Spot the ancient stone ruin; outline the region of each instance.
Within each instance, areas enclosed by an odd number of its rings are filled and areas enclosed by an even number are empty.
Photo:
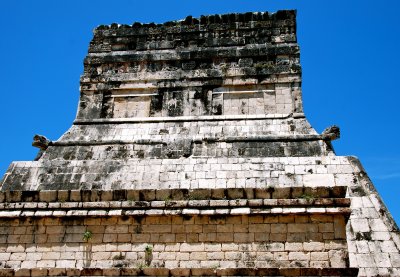
[[[133,276],[137,275],[172,276],[400,276],[399,230],[358,160],[354,157],[336,156],[330,141],[340,136],[339,129],[334,125],[319,135],[308,123],[302,109],[300,55],[296,37],[296,11],[279,11],[272,14],[268,12],[203,16],[159,24],[144,24],[100,26],[96,28],[84,64],[78,113],[72,127],[56,142],[41,136],[35,136],[33,145],[41,149],[35,161],[12,163],[1,181],[0,206],[0,276]]]

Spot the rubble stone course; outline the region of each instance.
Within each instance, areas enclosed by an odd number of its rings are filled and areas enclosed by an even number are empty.
[[[35,135],[33,145],[41,149],[35,161],[13,162],[0,182],[0,276],[400,276],[399,230],[357,158],[335,155],[331,141],[340,137],[339,127],[333,125],[319,135],[306,120],[302,107],[300,54],[296,36],[296,11],[279,11],[273,14],[268,12],[204,16],[163,23],[100,26],[95,29],[81,78],[78,113],[72,126],[57,142]]]

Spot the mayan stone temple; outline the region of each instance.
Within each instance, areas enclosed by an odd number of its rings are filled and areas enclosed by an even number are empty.
[[[339,276],[400,276],[399,230],[357,158],[335,155],[331,141],[340,137],[338,126],[330,126],[320,135],[311,127],[304,115],[302,102],[300,54],[296,36],[296,11],[279,11],[275,13],[256,13],[213,15],[157,24],[109,25],[96,28],[84,63],[78,112],[71,128],[58,140],[52,141],[41,135],[35,135],[33,145],[40,149],[35,161],[13,162],[0,182],[0,276]]]

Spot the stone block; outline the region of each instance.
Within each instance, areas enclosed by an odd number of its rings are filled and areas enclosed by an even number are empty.
[[[176,260],[181,261],[188,261],[190,256],[189,253],[178,253],[180,252],[176,253]]]
[[[233,234],[234,238],[234,242],[239,243],[250,242],[254,241],[254,233],[237,233]]]
[[[9,252],[7,253],[0,253],[0,261],[8,261],[10,259],[11,253]]]
[[[334,224],[332,223],[320,223],[318,226],[319,232],[325,233],[328,232],[332,232],[330,233],[334,232]]]
[[[304,251],[308,251],[312,252],[317,251],[321,251],[325,250],[325,244],[322,242],[305,242],[304,244],[303,242],[303,247]]]
[[[270,234],[269,235],[269,240],[272,242],[278,242],[291,241],[290,238],[290,234],[282,233],[272,233]]]
[[[65,268],[49,268],[48,271],[48,275],[51,276],[66,276],[67,272],[67,269]]]
[[[180,267],[185,268],[200,268],[201,264],[201,262],[199,261],[194,261],[188,260],[190,261],[182,261],[179,263]],[[191,274],[193,274],[192,272]]]
[[[387,232],[388,230],[388,228],[382,220],[383,219],[370,219],[369,221],[369,225],[372,231],[377,232]]]
[[[103,268],[102,271],[103,276],[120,276],[120,269],[118,268]]]
[[[159,254],[159,259],[164,260],[176,260],[176,254],[178,253],[172,252],[163,252]]]
[[[306,223],[300,224],[295,224],[289,223],[290,224],[287,224],[289,233],[301,233],[310,232],[317,233],[318,231],[318,225],[314,224],[304,224]]]
[[[379,242],[381,251],[385,253],[398,253],[398,250],[393,241],[381,241],[383,242]]]
[[[358,255],[357,256],[357,262],[359,266],[364,268],[371,267],[375,267],[376,265],[374,260],[373,255],[369,254],[360,254]]]
[[[12,253],[10,257],[9,256],[9,260],[14,261],[21,261],[25,260],[26,256],[26,253],[19,252],[17,253]]]
[[[31,270],[31,276],[48,276],[48,269],[44,268],[33,268]],[[37,266],[39,267],[39,265]]]
[[[387,268],[391,268],[392,266],[390,258],[388,253],[374,253],[374,258],[375,262],[378,267]]]
[[[276,243],[272,243],[268,244],[268,250],[272,252],[277,251],[284,251],[285,247],[285,244],[284,243],[280,243],[274,242]]]
[[[23,268],[15,270],[15,272],[14,276],[31,276],[31,272],[29,268],[31,267],[30,265],[27,269],[26,267],[22,265]],[[4,276],[3,274],[2,276]]]
[[[192,244],[186,243],[182,243],[180,246],[180,251],[183,252],[203,252],[205,248],[204,244],[202,243],[196,243]]]
[[[271,233],[286,233],[287,231],[287,224],[272,224],[271,223],[270,228]]]
[[[335,186],[335,182],[334,175],[332,174],[309,174],[303,176],[303,182],[304,186],[312,187],[325,186],[331,186],[331,187]]]
[[[329,261],[315,261],[311,260],[310,263],[310,267],[313,268],[329,268],[330,266]]]
[[[179,276],[186,277],[191,276],[191,272],[190,269],[186,268],[174,268],[170,269],[170,272],[172,276]]]
[[[240,260],[242,259],[242,255],[244,255],[240,252],[225,252],[225,260],[236,260],[234,261]]]
[[[311,252],[311,260],[314,261],[327,261],[329,260],[329,256],[328,252]]]
[[[274,252],[273,255],[274,260],[279,261],[283,260],[287,260],[289,259],[288,254],[288,252]]]
[[[306,260],[310,260],[310,253],[304,252],[290,252],[289,255],[289,260],[300,260],[298,261]]]
[[[193,252],[191,253],[190,254],[190,258],[188,259],[193,260],[200,260],[200,261],[208,259],[207,258],[207,253],[205,252]]]
[[[51,251],[47,252],[44,252],[42,255],[42,260],[56,260],[60,259],[60,252],[56,252]]]

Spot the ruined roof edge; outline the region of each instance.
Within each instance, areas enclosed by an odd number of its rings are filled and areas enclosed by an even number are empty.
[[[100,25],[95,28],[93,32],[102,30],[115,29],[139,28],[144,27],[146,28],[151,27],[160,27],[196,25],[202,25],[218,23],[227,23],[244,22],[248,22],[262,20],[295,20],[297,12],[296,10],[279,10],[273,13],[267,12],[258,12],[236,13],[225,14],[203,15],[199,17],[193,17],[189,15],[185,19],[173,21],[169,21],[162,23],[145,23],[135,22],[131,25],[127,24],[121,24],[113,23],[109,25]]]

